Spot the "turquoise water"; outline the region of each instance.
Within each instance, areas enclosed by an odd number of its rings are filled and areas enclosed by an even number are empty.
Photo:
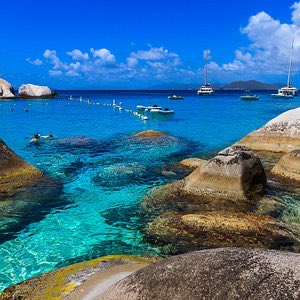
[[[55,100],[34,100],[2,101],[0,108],[1,122],[0,135],[6,143],[25,159],[40,169],[47,175],[58,180],[53,184],[30,190],[13,198],[0,201],[0,290],[12,284],[68,264],[104,255],[118,253],[154,255],[160,254],[160,249],[154,245],[146,243],[140,230],[146,222],[139,213],[139,204],[142,198],[149,189],[183,175],[166,172],[169,164],[194,155],[200,156],[226,147],[282,112],[300,106],[300,97],[293,100],[273,100],[268,93],[259,93],[261,99],[255,102],[239,101],[240,93],[230,92],[218,92],[214,97],[202,98],[197,97],[194,92],[184,92],[185,101],[171,101],[167,99],[169,92],[71,91],[62,91]],[[134,109],[137,104],[148,105],[156,104],[176,110],[174,116],[165,118],[151,118],[147,121],[142,121],[124,109]],[[171,136],[146,142],[131,138],[130,134],[148,129],[168,132]],[[38,132],[44,134],[53,133],[55,138],[33,146],[28,143],[33,134]],[[123,112],[102,104],[111,103],[113,99],[123,104]],[[79,95],[91,100],[92,105],[79,101]],[[30,112],[23,112],[26,107]]]

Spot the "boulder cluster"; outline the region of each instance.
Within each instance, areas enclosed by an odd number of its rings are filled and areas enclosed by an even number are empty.
[[[29,98],[33,99],[44,98],[53,98],[56,94],[56,93],[46,86],[42,86],[31,84],[22,84],[20,88],[18,89],[18,93],[16,97],[15,91],[13,87],[10,83],[5,80],[0,78],[0,99],[13,99],[17,97],[20,98]]]

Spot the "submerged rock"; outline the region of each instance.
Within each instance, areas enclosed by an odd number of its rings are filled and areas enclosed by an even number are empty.
[[[211,159],[193,172],[184,180],[184,189],[189,192],[194,193],[203,194],[208,196],[212,195],[214,196],[218,195],[222,198],[240,199],[245,198],[252,198],[257,195],[262,193],[266,185],[266,174],[259,158],[247,148],[239,146],[232,146],[219,152],[218,155]]]
[[[0,99],[8,99],[15,98],[14,91],[14,89],[10,83],[5,80],[0,78]]]
[[[271,171],[272,174],[278,175],[285,178],[294,180],[299,181],[300,181],[300,150],[295,150],[285,155],[278,161],[278,162]]]
[[[151,139],[160,137],[165,136],[167,135],[164,133],[152,130],[148,130],[144,131],[137,133],[131,136],[133,137],[144,138]]]
[[[252,132],[237,143],[237,144],[245,146],[253,150],[260,150],[272,152],[289,152],[300,148],[300,107],[285,112],[282,114],[276,117],[259,129]]]
[[[6,145],[4,141],[0,139],[0,195],[7,195],[14,194],[15,190],[31,185],[38,180],[40,180],[43,176],[42,172],[26,162],[17,155]]]
[[[286,224],[268,216],[259,216],[251,214],[214,211],[216,212],[202,212],[187,214],[170,212],[158,217],[147,226],[145,230],[147,236],[150,241],[163,245],[167,244],[171,244],[171,253],[180,253],[207,248],[228,247],[250,247],[275,249],[298,250],[299,244],[299,237]]]
[[[46,86],[42,86],[30,84],[24,84],[19,88],[18,92],[18,96],[22,98],[52,98],[56,95],[55,94],[50,88]]]
[[[269,299],[288,300],[300,298],[299,280],[300,276],[300,255],[286,252],[239,248],[205,250],[172,257],[151,265],[136,272],[115,284],[96,299],[137,299],[213,299],[217,300],[230,299]]]

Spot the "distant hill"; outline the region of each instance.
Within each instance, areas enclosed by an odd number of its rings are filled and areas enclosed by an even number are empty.
[[[247,81],[237,81],[226,84],[222,86],[222,89],[231,90],[240,89],[261,90],[275,90],[282,86],[276,83],[266,83],[254,80],[249,80]]]
[[[276,90],[281,87],[285,85],[284,84],[276,83],[266,83],[255,80],[250,80],[246,81],[236,81],[226,84],[213,83],[212,85],[215,90],[243,90],[247,89],[252,90]],[[197,83],[178,83],[170,82],[168,83],[163,83],[155,85],[152,86],[147,89],[151,90],[194,90],[198,89],[201,84]]]

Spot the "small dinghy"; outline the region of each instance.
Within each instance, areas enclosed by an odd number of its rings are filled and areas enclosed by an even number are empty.
[[[172,96],[168,96],[168,99],[173,100],[182,100],[185,98],[183,96],[173,95]]]
[[[144,110],[148,109],[146,110],[157,109],[162,109],[162,107],[156,105],[150,106],[146,106],[138,105],[136,106],[137,110]]]
[[[252,95],[248,94],[250,95],[246,95],[240,96],[241,101],[242,100],[251,101],[255,100],[259,100],[259,96],[255,95]]]

